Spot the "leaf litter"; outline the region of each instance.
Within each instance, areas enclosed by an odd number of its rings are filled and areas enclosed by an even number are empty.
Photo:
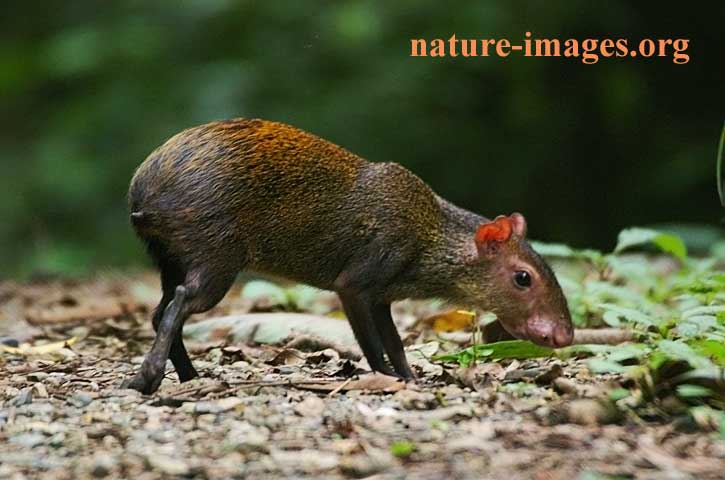
[[[647,300],[638,305],[632,298],[633,271],[594,251],[578,251],[568,248],[551,248],[567,262],[581,263],[596,274],[558,267],[579,327],[608,327],[591,331],[594,342],[553,351],[498,336],[495,323],[431,302],[402,302],[394,311],[417,382],[370,373],[341,316],[339,302],[328,293],[264,283],[240,285],[215,309],[188,322],[186,343],[201,377],[179,385],[170,363],[160,389],[153,397],[120,388],[121,382],[135,372],[154,336],[148,318],[155,305],[157,284],[152,274],[116,275],[80,280],[53,279],[23,284],[0,284],[0,437],[0,478],[268,478],[272,477],[349,478],[658,478],[720,478],[725,460],[725,427],[720,400],[722,382],[722,277],[694,264],[664,280],[648,281]],[[675,240],[637,231],[625,235],[621,250],[636,248],[638,241],[653,242],[685,263],[691,261]],[[264,321],[256,312],[265,312],[272,326],[260,334]],[[590,288],[592,282],[619,286]]]

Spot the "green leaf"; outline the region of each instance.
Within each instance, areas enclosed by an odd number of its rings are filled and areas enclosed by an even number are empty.
[[[621,231],[618,237],[618,242],[613,253],[619,253],[628,248],[641,246],[649,244],[656,246],[662,251],[672,255],[679,259],[684,261],[687,256],[687,250],[685,245],[681,238],[673,234],[665,233],[654,230],[634,227]]]
[[[598,473],[600,472],[586,471],[579,474],[578,480],[627,480],[632,477],[626,476],[613,475]]]
[[[547,347],[539,346],[528,341],[518,340],[513,340],[484,344],[477,344],[455,353],[439,355],[432,358],[437,361],[456,362],[465,366],[469,365],[475,358],[488,358],[493,360],[504,359],[521,359],[550,357],[554,355],[554,349]]]
[[[677,327],[677,330],[682,337],[693,337],[715,329],[718,326],[717,317],[710,315],[695,315],[684,318]]]
[[[607,395],[611,401],[615,402],[627,397],[630,396],[630,390],[623,388],[617,388],[609,391]]]
[[[677,385],[676,392],[677,390],[677,395],[683,398],[695,398],[708,397],[713,396],[713,392],[710,389],[700,385],[687,384]]]
[[[633,359],[638,359],[643,357],[650,352],[650,348],[644,344],[624,344],[626,345],[613,346],[612,350],[606,355],[606,358],[611,361],[620,362]]]
[[[610,322],[614,323],[616,318],[617,324],[612,326],[619,326],[618,320],[621,318],[628,321],[634,323],[647,326],[657,326],[655,320],[648,315],[638,310],[608,303],[603,303],[596,306],[599,308],[605,310],[606,319],[603,320],[608,323]]]
[[[657,348],[663,353],[673,360],[683,360],[687,362],[694,368],[707,368],[713,366],[712,362],[706,357],[698,353],[685,343],[681,341],[661,340],[657,344]]]
[[[701,354],[710,358],[717,364],[722,366],[725,365],[725,342],[718,340],[706,339],[693,342],[690,345],[692,348]]]
[[[616,362],[604,359],[598,358],[591,358],[587,363],[589,370],[593,373],[623,373],[626,371],[625,367],[620,364]]]
[[[405,440],[401,440],[395,442],[390,445],[390,450],[392,455],[399,458],[404,458],[410,456],[416,449],[415,444],[409,441]]]

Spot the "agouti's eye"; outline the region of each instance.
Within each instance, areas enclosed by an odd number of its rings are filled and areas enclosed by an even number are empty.
[[[531,275],[527,271],[521,270],[515,272],[513,278],[515,285],[520,288],[527,288],[531,286]]]

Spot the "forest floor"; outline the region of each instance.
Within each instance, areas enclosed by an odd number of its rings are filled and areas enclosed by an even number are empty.
[[[293,332],[274,343],[234,339],[228,328],[212,327],[203,338],[185,341],[201,377],[180,385],[170,364],[159,392],[148,397],[119,386],[136,371],[153,338],[149,317],[158,297],[154,276],[109,274],[82,281],[47,279],[28,283],[0,282],[0,335],[7,346],[0,356],[0,478],[82,479],[87,478],[344,478],[597,479],[616,478],[721,479],[725,468],[725,443],[719,434],[680,417],[662,414],[654,407],[649,415],[634,415],[611,408],[606,395],[627,381],[618,373],[595,374],[581,357],[507,360],[476,362],[467,368],[430,360],[431,355],[465,333],[421,332],[421,319],[432,316],[431,305],[406,303],[398,307],[395,315],[419,380],[407,384],[390,377],[367,374],[365,361],[356,361],[356,347],[313,341]],[[243,297],[238,285],[216,309],[190,320],[189,325],[225,315],[275,309],[273,303]],[[336,311],[335,298],[321,292],[306,309],[319,313],[321,303]]]

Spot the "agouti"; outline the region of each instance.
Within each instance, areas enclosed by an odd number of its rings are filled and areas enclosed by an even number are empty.
[[[442,298],[459,305],[494,312],[501,323],[513,336],[556,347],[571,344],[573,331],[566,300],[551,269],[526,241],[526,221],[519,213],[490,220],[456,206],[435,194],[421,179],[397,163],[371,163],[323,139],[287,125],[263,120],[236,119],[210,123],[182,131],[153,152],[137,170],[128,190],[132,224],[160,269],[163,297],[154,314],[155,342],[137,375],[127,385],[148,394],[157,389],[163,376],[166,359],[170,358],[182,382],[197,376],[182,341],[181,330],[187,316],[213,308],[225,295],[243,268],[271,274],[337,292],[359,345],[373,371],[413,378],[390,312],[390,302],[407,298]]]

